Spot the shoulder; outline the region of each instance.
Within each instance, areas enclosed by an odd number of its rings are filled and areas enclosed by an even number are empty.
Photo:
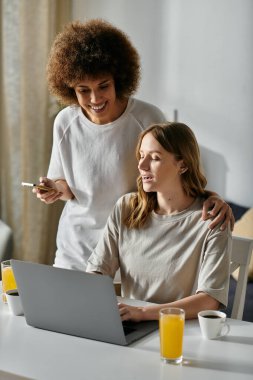
[[[138,193],[134,192],[129,193],[125,194],[118,199],[115,205],[115,207],[122,209],[123,208],[128,208],[129,206],[130,200]]]
[[[217,225],[212,229],[209,228],[209,225],[212,219],[208,219],[204,221],[202,219],[202,212],[203,204],[205,200],[205,198],[203,198],[199,197],[195,203],[194,208],[195,218],[201,219],[201,223],[205,229],[207,233],[207,239],[211,239],[219,237],[219,239],[226,241],[227,241],[231,240],[231,236],[232,236],[230,227],[228,226],[225,230],[221,230],[220,228],[222,224],[222,222]]]
[[[120,218],[121,219],[128,215],[130,208],[130,202],[132,198],[136,196],[137,193],[135,192],[130,192],[132,193],[128,193],[120,197],[117,201],[114,207],[113,213],[114,215],[117,214]]]
[[[60,131],[64,131],[72,124],[78,119],[79,115],[79,109],[81,109],[77,106],[68,106],[60,111],[56,116],[54,123],[54,129]]]
[[[166,122],[166,120],[165,116],[161,110],[156,106],[152,104],[135,98],[131,98],[130,101],[130,112],[134,115],[136,119],[143,122],[144,125],[147,126],[153,123],[161,123]]]

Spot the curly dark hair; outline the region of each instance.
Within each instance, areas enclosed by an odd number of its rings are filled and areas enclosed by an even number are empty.
[[[51,49],[47,66],[47,75],[49,90],[52,95],[56,96],[60,103],[67,105],[78,104],[77,98],[73,87],[80,81],[86,77],[93,78],[97,78],[102,75],[109,74],[114,78],[116,95],[120,99],[131,96],[137,89],[140,79],[140,61],[138,52],[133,46],[128,36],[123,32],[105,20],[99,19],[93,19],[83,23],[77,21],[67,24],[62,31],[56,37]]]

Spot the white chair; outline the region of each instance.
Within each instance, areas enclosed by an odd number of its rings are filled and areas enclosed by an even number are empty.
[[[12,254],[13,244],[13,234],[11,228],[7,225],[1,220],[0,221],[0,261],[6,260],[11,258]]]
[[[245,301],[246,292],[248,276],[248,272],[250,260],[253,248],[253,239],[243,238],[244,237],[233,236],[232,241],[232,250],[230,270],[231,275],[238,267],[238,278],[236,286],[232,309],[231,318],[236,319],[242,319]]]

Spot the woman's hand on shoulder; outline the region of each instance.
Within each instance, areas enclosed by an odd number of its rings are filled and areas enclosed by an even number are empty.
[[[212,195],[210,195],[203,204],[202,217],[203,220],[208,220],[206,219],[214,218],[211,222],[209,226],[210,229],[212,229],[220,223],[222,223],[220,228],[221,230],[225,230],[229,224],[230,222],[230,227],[232,232],[233,230],[235,221],[233,213],[231,207],[220,197],[216,194]]]

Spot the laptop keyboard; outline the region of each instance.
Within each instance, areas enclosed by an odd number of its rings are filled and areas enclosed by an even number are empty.
[[[130,321],[124,321],[122,322],[123,328],[125,335],[127,335],[135,331],[136,331],[135,323]]]

